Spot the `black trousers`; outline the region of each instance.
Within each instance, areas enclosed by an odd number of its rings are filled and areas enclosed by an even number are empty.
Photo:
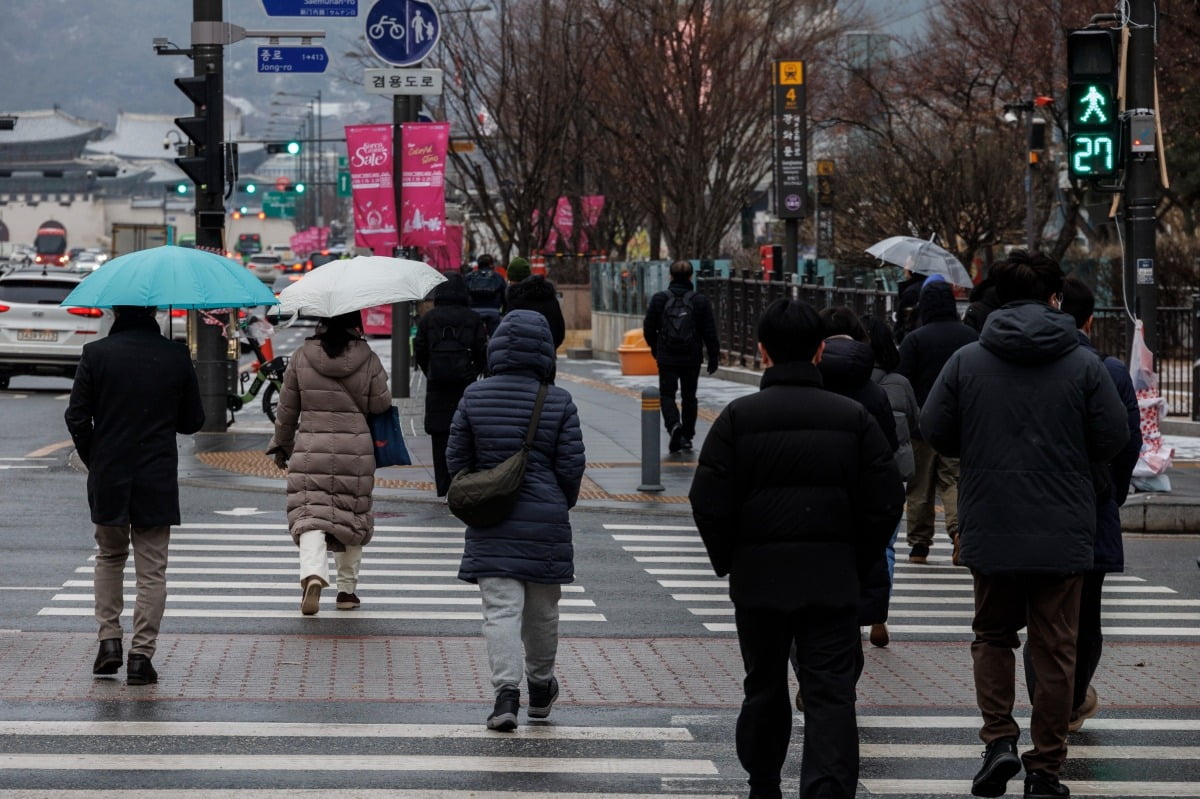
[[[695,429],[698,412],[697,390],[700,371],[700,365],[682,367],[664,366],[660,364],[658,368],[661,411],[666,430],[670,432],[676,424],[681,424],[683,437],[689,440],[695,438]],[[680,394],[680,404],[682,408],[682,419],[675,399],[677,390]]]
[[[737,752],[753,795],[778,796],[781,771],[790,741],[792,724],[792,703],[788,686],[789,649],[795,644],[800,685],[805,707],[805,720],[800,792],[801,799],[849,799],[855,796],[859,771],[859,747],[855,708],[855,683],[861,657],[861,643],[855,608],[787,611],[736,607],[735,619],[746,675],[744,682],[745,696],[736,727]]]
[[[1073,708],[1079,708],[1085,700],[1087,690],[1098,667],[1103,648],[1103,638],[1101,626],[1101,606],[1102,588],[1105,576],[1104,572],[1084,572],[1080,597],[1073,698]],[[1032,702],[1037,680],[1029,647],[1025,647],[1023,653],[1024,667],[1028,692]]]
[[[444,433],[430,433],[431,439],[436,491],[438,498],[447,495],[452,476],[449,472],[446,459],[446,452],[448,444],[449,432]]]

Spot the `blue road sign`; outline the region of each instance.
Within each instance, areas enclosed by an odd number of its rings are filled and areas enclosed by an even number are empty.
[[[428,55],[440,37],[440,21],[436,10],[431,3],[420,0],[377,0],[365,17],[365,31],[368,44],[376,55],[386,62],[398,66],[410,66],[418,64]]]
[[[353,17],[358,15],[358,0],[262,0],[264,8],[268,16],[301,16],[324,17]]]
[[[323,73],[328,65],[328,57],[324,47],[304,46],[259,46],[258,51],[258,73]]]

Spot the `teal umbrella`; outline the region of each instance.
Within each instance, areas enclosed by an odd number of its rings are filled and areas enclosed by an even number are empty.
[[[202,250],[172,246],[161,246],[119,256],[106,262],[83,280],[60,304],[65,307],[109,308],[122,305],[149,307],[169,307],[185,309],[246,307],[260,305],[277,305],[278,301],[270,290],[245,267],[226,257]]]

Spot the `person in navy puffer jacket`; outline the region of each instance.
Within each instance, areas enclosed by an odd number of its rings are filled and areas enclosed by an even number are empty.
[[[483,605],[483,626],[496,698],[494,710],[487,720],[488,729],[508,731],[516,730],[522,674],[528,679],[529,697],[527,712],[530,718],[547,718],[560,690],[554,672],[558,635],[558,605],[562,585],[573,582],[573,543],[568,511],[578,499],[585,463],[584,447],[576,408],[567,390],[551,384],[547,392],[517,502],[507,518],[491,528],[468,527],[458,579],[479,584]],[[548,382],[553,372],[555,353],[549,325],[542,314],[528,310],[515,310],[506,315],[487,345],[490,377],[467,386],[453,418],[446,455],[449,472],[493,468],[521,449],[541,384]]]

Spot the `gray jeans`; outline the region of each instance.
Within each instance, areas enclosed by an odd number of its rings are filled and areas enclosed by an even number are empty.
[[[99,625],[98,640],[122,638],[121,616],[123,609],[124,570],[131,544],[134,555],[136,583],[136,597],[133,615],[133,632],[129,653],[153,657],[156,647],[156,641],[165,607],[167,593],[166,574],[170,526],[159,526],[147,528],[95,525],[95,538],[99,549],[94,570],[95,616]]]
[[[484,619],[483,629],[492,675],[493,688],[498,692],[504,686],[520,687],[523,672],[531,683],[546,684],[553,678],[558,638],[558,605],[561,594],[561,585],[532,583],[510,578],[491,577],[478,579],[482,599]]]

